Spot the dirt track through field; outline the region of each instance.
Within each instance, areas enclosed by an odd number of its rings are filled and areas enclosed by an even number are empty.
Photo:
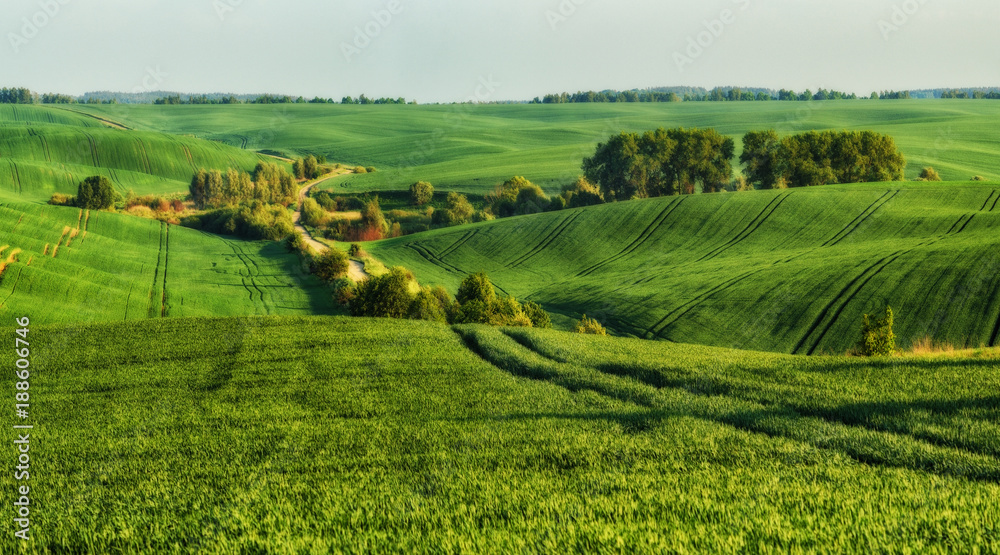
[[[300,189],[298,199],[297,208],[293,215],[293,222],[295,230],[301,234],[306,243],[319,253],[322,253],[329,249],[326,245],[314,239],[307,229],[301,223],[301,213],[303,202],[307,197],[309,192],[313,187],[334,178],[351,172],[346,169],[340,169],[323,176],[318,179],[308,183]],[[370,276],[365,272],[363,263],[353,260],[349,260],[348,277],[357,283],[366,279]]]

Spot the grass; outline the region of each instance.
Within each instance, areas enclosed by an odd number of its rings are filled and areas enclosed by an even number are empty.
[[[846,352],[857,341],[862,314],[880,312],[889,304],[896,310],[896,334],[903,349],[924,336],[963,347],[1000,345],[1000,258],[997,254],[1000,192],[996,185],[963,183],[927,184],[894,183],[650,199],[494,221],[367,244],[364,248],[388,265],[402,265],[412,269],[422,284],[443,285],[454,293],[463,276],[484,269],[500,289],[522,300],[534,300],[558,315],[562,326],[586,313],[619,334],[681,342],[809,354]]]
[[[925,166],[933,166],[945,180],[962,181],[977,175],[1000,181],[998,140],[990,122],[1000,117],[1000,103],[970,100],[915,100],[907,101],[865,101],[632,104],[402,106],[278,105],[206,106],[79,106],[81,111],[119,121],[141,130],[193,135],[247,149],[282,153],[291,157],[311,153],[324,155],[331,161],[378,167],[378,173],[346,176],[323,186],[339,193],[402,190],[417,180],[430,181],[439,192],[452,190],[481,195],[514,175],[524,175],[553,195],[576,179],[583,158],[592,154],[597,143],[622,130],[641,131],[659,127],[713,127],[738,141],[747,130],[776,128],[783,133],[830,129],[870,129],[892,135],[909,162],[907,177],[913,180]]]
[[[54,193],[75,194],[80,180],[92,175],[102,175],[109,178],[123,196],[130,189],[139,195],[172,193],[187,190],[192,174],[200,168],[215,169],[238,168],[249,171],[265,157],[215,142],[154,132],[131,131],[109,128],[92,118],[73,114],[62,109],[46,106],[8,106],[0,110],[0,153],[0,198],[22,201],[45,201]]]
[[[302,272],[297,256],[286,252],[281,244],[273,242],[248,242],[233,238],[212,235],[157,221],[104,212],[32,204],[0,203],[0,245],[9,245],[19,250],[15,263],[9,261],[0,281],[0,315],[27,314],[43,323],[81,322],[191,316],[331,314],[337,312],[324,285]]]
[[[809,358],[534,330],[510,330],[362,319],[270,318],[175,319],[68,326],[32,326],[32,542],[26,552],[498,552],[720,552],[993,552],[1000,548],[996,499],[1000,474],[996,361],[918,361]],[[2,474],[0,488],[14,489],[13,473]]]

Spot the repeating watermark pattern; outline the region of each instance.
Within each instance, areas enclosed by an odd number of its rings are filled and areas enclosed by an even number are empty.
[[[926,4],[928,0],[906,0],[900,4],[893,5],[891,15],[886,19],[880,20],[877,25],[881,34],[886,42],[890,40],[894,34],[902,30],[921,9]]]
[[[555,8],[547,10],[545,14],[546,19],[553,31],[557,30],[559,26],[569,21],[570,18],[577,14],[579,7],[587,3],[589,0],[561,0]]]
[[[60,14],[63,6],[68,4],[73,0],[38,0],[39,10],[30,16],[22,18],[19,32],[8,32],[8,39],[15,54],[19,53],[22,47],[27,45],[40,34],[41,30],[48,26],[50,22]]]
[[[224,22],[228,14],[235,12],[237,8],[241,7],[244,3],[245,0],[213,0],[212,7],[220,21]]]
[[[345,60],[350,63],[365,50],[389,27],[396,17],[404,11],[405,7],[400,0],[389,0],[382,9],[371,12],[371,19],[362,26],[353,27],[355,34],[351,42],[341,42],[341,50]]]
[[[464,103],[451,105],[448,112],[444,117],[447,126],[435,128],[427,138],[420,141],[410,153],[399,158],[398,165],[401,169],[401,176],[407,179],[412,177],[416,167],[423,165],[437,150],[444,141],[452,134],[461,130],[472,113],[475,105],[488,102],[495,97],[497,91],[502,87],[503,83],[495,79],[493,74],[486,76],[480,76],[470,95],[466,97]]]
[[[12,427],[19,438],[13,441],[16,448],[17,456],[14,477],[17,483],[16,500],[14,504],[15,538],[26,541],[30,539],[31,510],[31,495],[29,483],[31,470],[30,461],[30,436],[33,425],[29,424],[30,394],[30,359],[31,351],[29,339],[30,321],[28,317],[16,318],[17,327],[15,331],[15,373],[17,380],[15,384],[15,414],[19,422]]]
[[[733,3],[738,5],[738,10],[727,8],[722,10],[716,19],[702,21],[704,29],[696,34],[688,37],[686,47],[682,50],[674,51],[673,58],[679,72],[683,72],[686,67],[694,64],[724,33],[727,27],[736,23],[738,19],[738,13],[746,11],[751,6],[751,0],[732,0]]]

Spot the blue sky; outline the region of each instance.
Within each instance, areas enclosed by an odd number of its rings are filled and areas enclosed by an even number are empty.
[[[74,94],[95,90],[172,90],[186,92],[267,92],[339,98],[345,95],[402,96],[424,102],[434,101],[527,99],[550,92],[678,85],[704,86],[733,85],[802,89],[832,88],[866,94],[874,90],[1000,85],[1000,3],[995,0],[939,0],[716,0],[683,2],[671,0],[357,0],[349,2],[294,0],[12,0],[5,2],[0,27],[0,84]]]

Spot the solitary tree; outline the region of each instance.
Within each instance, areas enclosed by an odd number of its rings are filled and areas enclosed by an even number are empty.
[[[410,188],[411,201],[414,205],[421,206],[428,204],[433,199],[433,187],[429,182],[420,181],[411,185]]]
[[[86,209],[106,209],[112,207],[115,201],[116,193],[110,181],[105,176],[92,176],[87,178],[79,184],[76,202],[78,207]]]

